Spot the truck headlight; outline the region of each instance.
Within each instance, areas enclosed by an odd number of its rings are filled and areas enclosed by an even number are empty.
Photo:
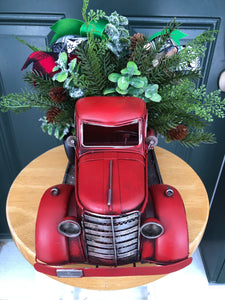
[[[153,239],[157,238],[163,234],[164,233],[164,229],[162,225],[161,225],[157,219],[151,218],[152,219],[147,219],[143,225],[141,227],[141,232],[142,236],[148,239]]]
[[[64,218],[59,224],[58,227],[58,231],[62,234],[67,237],[74,237],[72,238],[79,236],[81,232],[81,228],[79,224],[75,219],[71,217],[66,217],[68,218]]]

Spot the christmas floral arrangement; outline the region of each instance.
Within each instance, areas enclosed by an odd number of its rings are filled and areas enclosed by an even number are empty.
[[[137,33],[131,36],[126,28],[129,20],[115,12],[108,16],[101,10],[87,12],[89,0],[84,0],[82,14],[84,21],[72,19],[62,19],[55,23],[51,28],[55,34],[52,40],[51,48],[44,51],[29,45],[33,52],[28,58],[22,69],[26,69],[29,64],[33,63],[32,71],[25,72],[24,80],[30,84],[31,89],[3,96],[0,102],[0,110],[5,111],[21,112],[34,107],[44,110],[44,116],[40,119],[42,130],[61,139],[70,131],[74,132],[74,107],[77,100],[82,97],[109,95],[127,95],[142,98],[146,103],[149,113],[148,125],[169,142],[175,140],[187,146],[195,146],[201,143],[215,143],[214,133],[207,132],[207,127],[213,120],[214,116],[221,118],[225,117],[225,100],[221,99],[219,89],[207,94],[205,85],[196,88],[196,80],[201,77],[200,60],[204,55],[207,43],[215,39],[215,32],[205,32],[186,44],[184,48],[180,46],[179,39],[186,36],[178,29],[178,25],[174,19],[160,32],[150,37]]]

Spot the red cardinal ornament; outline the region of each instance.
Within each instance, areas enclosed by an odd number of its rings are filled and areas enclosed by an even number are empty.
[[[57,65],[56,62],[58,58],[59,53],[52,52],[36,51],[31,54],[27,59],[23,67],[22,66],[22,70],[26,69],[32,62],[33,64],[32,70],[44,76],[52,77],[55,73],[60,72],[58,71],[52,72],[53,68]],[[75,58],[79,59],[77,58],[76,54],[70,54],[72,55],[68,55],[68,62],[69,62]]]
[[[45,76],[46,75],[50,77],[51,77],[57,72],[52,72],[53,69],[56,65],[56,61],[58,58],[58,53],[51,52],[37,51],[33,53],[27,58],[27,59],[23,67],[22,66],[22,70],[26,69],[32,62],[33,64],[32,70],[40,74]]]

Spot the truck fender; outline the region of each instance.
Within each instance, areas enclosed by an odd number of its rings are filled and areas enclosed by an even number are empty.
[[[167,263],[176,261],[184,259],[188,257],[189,251],[188,229],[187,224],[186,214],[182,198],[178,191],[173,187],[163,184],[157,184],[150,187],[149,190],[154,203],[155,216],[163,227],[164,231],[162,235],[155,239],[155,255],[154,259],[158,262]]]
[[[67,184],[60,184],[55,186],[48,188],[42,196],[38,211],[36,223],[35,241],[36,251],[36,257],[37,259],[49,264],[59,264],[68,263],[69,259],[69,251],[68,246],[67,237],[63,235],[58,231],[58,227],[60,223],[67,215],[68,208],[68,204],[71,198],[74,197],[74,186]]]

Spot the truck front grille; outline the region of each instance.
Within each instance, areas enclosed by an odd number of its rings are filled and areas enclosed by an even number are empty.
[[[89,262],[111,265],[116,265],[134,262],[138,260],[139,248],[140,212],[133,212],[128,214],[115,216],[98,215],[86,212],[84,214],[82,223],[84,234],[86,250],[86,254]]]

